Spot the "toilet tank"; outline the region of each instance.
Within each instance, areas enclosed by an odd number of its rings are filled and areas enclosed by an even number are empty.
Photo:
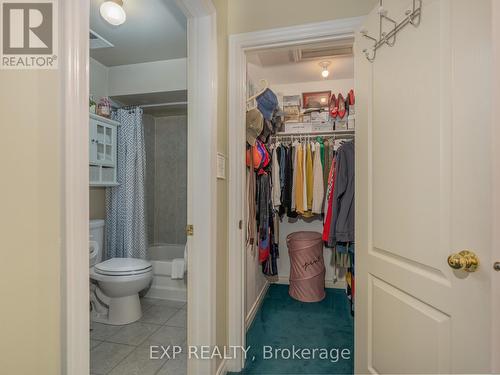
[[[101,219],[97,220],[90,220],[89,227],[89,260],[90,266],[94,266],[96,264],[101,262],[103,257],[104,241],[104,233],[105,221]]]

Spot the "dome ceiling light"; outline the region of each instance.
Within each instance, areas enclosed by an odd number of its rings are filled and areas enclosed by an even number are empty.
[[[100,14],[103,18],[105,20],[109,23],[114,26],[118,26],[122,24],[126,21],[126,13],[123,7],[123,0],[110,0],[102,3],[100,7]]]

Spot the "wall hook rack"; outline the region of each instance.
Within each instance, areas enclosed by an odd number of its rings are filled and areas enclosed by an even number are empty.
[[[368,60],[372,63],[375,59],[377,50],[384,45],[391,47],[395,46],[397,33],[402,30],[406,25],[410,24],[417,28],[420,25],[422,8],[422,0],[413,0],[412,9],[408,9],[405,13],[405,18],[398,23],[395,20],[388,16],[387,10],[383,8],[382,0],[380,0],[380,3],[378,11],[379,17],[379,35],[378,39],[367,34],[369,30],[363,29],[359,32],[362,36],[374,42],[373,46],[369,49],[364,49],[363,52]],[[388,32],[383,31],[384,23],[389,23],[392,25],[392,29]]]

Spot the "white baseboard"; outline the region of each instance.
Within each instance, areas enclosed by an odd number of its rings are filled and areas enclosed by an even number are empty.
[[[227,362],[225,358],[224,358],[217,369],[216,374],[217,375],[226,375],[228,371],[227,368]]]
[[[246,319],[245,320],[245,330],[247,331],[254,319],[258,310],[260,307],[269,287],[270,283],[266,281],[264,285],[252,307],[247,315]]]
[[[149,298],[153,298],[167,300],[171,300],[183,302],[187,302],[187,291],[182,289],[166,287],[158,286],[151,286],[145,297]]]
[[[331,280],[325,280],[325,288],[338,289],[344,289],[346,288],[346,284],[345,280],[340,280],[335,283]],[[279,276],[278,283],[277,281],[278,284],[289,285],[289,277],[287,276]]]

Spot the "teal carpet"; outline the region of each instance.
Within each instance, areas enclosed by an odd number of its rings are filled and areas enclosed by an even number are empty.
[[[291,298],[288,294],[288,286],[272,284],[269,289],[252,325],[247,334],[247,346],[251,346],[247,356],[245,368],[240,374],[276,375],[281,374],[353,374],[354,340],[354,332],[353,319],[350,313],[350,303],[347,298],[344,290],[332,289],[326,289],[326,298],[318,303],[302,303]],[[276,349],[286,349],[279,352],[277,358],[268,358],[270,351],[264,351],[264,346],[271,346],[274,354]],[[292,358],[292,345],[297,349],[306,349],[306,351],[296,352],[300,358]],[[315,359],[309,358],[316,347]],[[344,359],[341,357],[344,348]]]

